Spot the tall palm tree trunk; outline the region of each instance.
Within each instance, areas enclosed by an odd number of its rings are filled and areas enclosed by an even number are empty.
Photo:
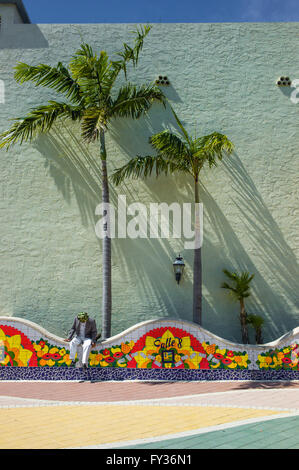
[[[201,325],[202,321],[202,266],[201,251],[201,247],[197,248],[195,246],[194,253],[193,278],[193,322]],[[200,235],[200,225],[199,214],[195,208],[195,241]],[[199,188],[198,177],[195,180],[195,203],[199,203]]]
[[[245,306],[244,299],[240,299],[240,318],[241,328],[242,340],[243,344],[248,344],[249,342],[249,338],[247,325],[246,316]]]
[[[105,215],[107,223],[104,223],[103,232],[103,243],[102,247],[103,255],[102,267],[103,277],[102,300],[102,339],[105,339],[111,336],[111,322],[112,300],[111,277],[111,249],[110,226],[110,216],[109,209]],[[109,203],[109,191],[106,156],[105,135],[103,128],[100,132],[101,160],[102,166],[102,203]]]

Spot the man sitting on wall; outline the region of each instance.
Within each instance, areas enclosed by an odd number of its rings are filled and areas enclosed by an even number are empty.
[[[78,346],[82,343],[83,353],[82,360],[83,368],[86,369],[87,367],[90,349],[95,346],[97,340],[100,335],[97,336],[97,331],[96,324],[95,320],[90,318],[86,312],[82,312],[77,315],[74,321],[73,325],[69,333],[69,337],[64,340],[70,343],[70,358],[72,361],[71,366],[75,366],[75,358],[77,351]]]

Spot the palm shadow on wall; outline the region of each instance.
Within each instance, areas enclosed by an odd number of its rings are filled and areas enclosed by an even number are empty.
[[[234,203],[238,209],[245,224],[252,247],[263,262],[269,276],[273,280],[271,288],[264,279],[257,277],[255,281],[256,293],[263,308],[263,312],[267,315],[274,313],[277,322],[276,326],[272,325],[276,332],[282,334],[295,327],[293,316],[289,314],[285,299],[295,306],[298,305],[298,291],[299,271],[295,253],[287,243],[279,226],[264,202],[262,197],[239,157],[235,154],[235,158],[227,160],[224,164],[225,168],[229,173],[233,181],[233,189],[235,194]],[[275,285],[279,288],[280,295],[276,290]]]
[[[203,257],[203,281],[209,295],[204,301],[203,309],[204,313],[203,326],[221,336],[225,324],[231,340],[236,341],[240,340],[237,312],[225,314],[219,307],[224,304],[226,312],[233,312],[220,287],[224,275],[219,269],[220,263],[224,268],[246,270],[255,273],[254,288],[249,311],[262,314],[269,320],[265,334],[265,341],[270,341],[294,327],[293,318],[286,310],[284,297],[277,292],[258,271],[222,210],[213,198],[206,187],[202,183],[200,193],[208,223],[219,241],[216,245],[209,240],[209,232],[204,232]],[[117,239],[112,244],[112,254],[117,265],[122,269],[123,277],[131,281],[135,279],[136,296],[144,298],[144,308],[133,312],[140,321],[162,316],[192,320],[192,253],[189,249],[184,255],[188,268],[182,284],[174,296],[172,291],[176,286],[173,276],[171,263],[177,254],[173,244],[165,239],[154,240],[150,239],[143,240]],[[233,180],[234,202],[247,226],[251,242],[258,248],[264,263],[285,296],[294,303],[296,296],[296,281],[298,277],[298,268],[293,254],[277,224],[271,215],[237,154],[222,164]],[[37,140],[36,146],[43,156],[58,189],[68,203],[74,194],[80,211],[82,224],[94,228],[98,218],[95,214],[95,208],[101,201],[101,175],[99,161],[89,149],[78,140],[73,131],[68,129],[68,136],[61,137],[60,132],[50,136],[44,136]],[[151,134],[173,124],[170,114],[160,112],[154,109],[147,118],[138,121],[124,120],[115,124],[111,131],[113,139],[127,158],[147,152],[144,143]],[[154,177],[142,183],[145,188],[148,202],[192,202],[193,188],[192,183],[182,176],[156,180]],[[119,188],[111,188],[111,202],[117,205],[117,194],[126,194],[128,203],[141,200],[133,182],[123,182]],[[121,331],[117,328],[118,319],[116,310],[122,310],[117,300],[118,292],[113,292],[114,298],[113,323],[117,332]],[[149,318],[144,318],[144,309],[148,311],[152,305],[154,314]],[[112,159],[110,172],[125,161],[118,162]],[[151,148],[148,144],[148,152],[153,153]],[[165,261],[167,255],[170,262]]]
[[[205,313],[204,327],[220,334],[224,323],[232,320],[233,340],[239,341],[238,312],[238,306],[232,308],[220,287],[223,277],[222,271],[219,272],[219,264],[228,269],[247,270],[255,274],[253,289],[253,295],[248,303],[248,310],[263,315],[266,320],[264,339],[268,341],[273,340],[296,326],[293,315],[288,312],[287,299],[290,304],[296,305],[297,299],[298,273],[298,266],[295,255],[287,243],[281,230],[263,200],[253,181],[236,153],[232,157],[222,162],[232,181],[232,200],[238,210],[240,219],[245,223],[250,246],[259,256],[266,268],[267,277],[261,273],[239,238],[225,214],[202,183],[200,193],[205,215],[213,232],[217,235],[219,241],[217,244],[210,242],[208,232],[204,231],[203,258],[203,278],[204,284],[209,293],[208,299],[204,300],[203,309]],[[151,200],[158,196],[158,200],[167,202],[167,186],[176,184],[176,191],[181,202],[192,202],[193,189],[192,182],[183,177],[177,177],[155,183],[152,178],[145,182],[151,195]],[[138,154],[145,155],[144,146],[144,141],[140,142],[140,153],[135,145],[135,134],[129,127],[128,122],[122,121],[122,128],[117,128],[114,133],[114,139],[125,154],[132,156]],[[169,118],[162,124],[155,118],[153,126],[149,127],[150,135],[174,123]],[[231,316],[225,319],[218,308],[225,304],[227,313]],[[192,255],[189,253],[189,261],[192,265]],[[152,148],[148,145],[149,153],[152,154]],[[166,188],[162,197],[162,187]],[[235,314],[229,313],[235,309]],[[190,195],[187,199],[186,193]],[[131,188],[131,184],[126,187]]]
[[[94,228],[100,216],[95,216],[95,208],[101,201],[101,175],[100,162],[97,153],[98,149],[89,148],[80,141],[74,129],[64,125],[63,128],[46,135],[40,136],[35,143],[35,147],[45,159],[45,165],[54,181],[57,189],[69,204],[74,196],[80,212],[82,226]],[[115,263],[122,269],[123,278],[132,283],[136,278],[136,295],[143,299],[144,308],[133,312],[139,317],[140,321],[146,320],[144,312],[153,306],[151,318],[165,316],[180,318],[188,296],[185,290],[177,303],[174,298],[172,290],[168,288],[167,284],[176,287],[172,270],[172,262],[177,253],[173,251],[165,239],[161,240],[143,240],[117,239],[112,244],[112,252]],[[129,183],[125,192],[128,204],[139,199]],[[111,186],[111,201],[116,208],[118,194],[123,194],[122,188],[116,190]],[[130,136],[136,135],[136,123],[129,120]],[[150,275],[148,271],[149,264],[153,270],[159,273],[158,277]],[[165,258],[165,252],[169,253],[169,263],[161,264],[161,259]],[[114,292],[114,304],[117,309],[121,309],[117,301],[118,292]],[[186,276],[183,282],[191,287],[190,279]],[[156,194],[149,200],[159,202],[159,198]],[[128,252],[134,252],[134,256],[128,256]],[[116,315],[112,319],[117,323],[118,319]],[[99,246],[101,251],[101,241],[97,240]],[[149,136],[152,131],[152,125],[150,125]],[[140,145],[144,145],[143,139]],[[70,291],[70,303],[72,294]]]
[[[84,146],[76,136],[74,130],[67,126],[63,126],[63,130],[53,130],[48,134],[39,136],[35,142],[34,146],[45,159],[45,165],[54,181],[58,191],[62,194],[67,203],[70,203],[73,194],[76,200],[79,209],[83,226],[87,226],[95,221],[95,206],[100,202],[101,198],[100,189],[101,174],[100,163],[89,150],[87,146]]]
[[[224,280],[224,275],[219,269],[219,265],[229,270],[248,271],[256,275],[252,284],[252,296],[246,301],[247,312],[261,314],[266,320],[264,337],[265,343],[274,340],[294,327],[294,318],[288,313],[283,296],[275,290],[261,273],[236,234],[231,224],[219,206],[202,184],[201,189],[202,201],[204,205],[204,217],[208,219],[209,225],[218,238],[218,244],[209,242],[209,232],[204,233],[203,254],[204,284],[209,293],[210,306],[219,323],[223,323],[223,314],[219,310],[219,305],[223,304],[228,316],[225,320],[231,322],[234,340],[239,341],[238,322],[238,305],[234,303],[229,306],[229,302],[220,286]],[[276,241],[272,245],[268,243],[266,256],[272,256],[273,260],[278,257],[276,250]],[[278,262],[272,275],[277,284],[280,278],[274,274],[280,267]],[[288,287],[287,291],[281,290],[285,295],[292,299]],[[278,240],[282,245],[286,243],[281,235]],[[229,313],[229,309],[235,312],[233,316]],[[264,205],[264,211],[269,214],[268,210]],[[256,193],[256,198],[260,200],[260,195]],[[258,233],[252,236],[258,238]],[[253,241],[257,243],[257,239]]]
[[[253,181],[236,153],[232,157],[223,161],[221,165],[228,173],[232,181],[233,190],[232,199],[248,229],[250,244],[258,249],[258,253],[266,266],[271,284],[267,280],[260,272],[246,250],[226,216],[206,187],[202,183],[200,193],[204,207],[204,213],[207,217],[212,230],[218,237],[219,243],[215,244],[209,241],[209,233],[204,232],[203,257],[203,278],[205,286],[209,292],[209,297],[204,302],[203,308],[206,319],[204,326],[215,331],[215,317],[221,333],[221,323],[226,322],[230,318],[222,319],[218,307],[224,303],[227,307],[227,311],[232,310],[220,286],[223,279],[223,274],[219,269],[219,264],[228,269],[247,270],[255,274],[253,291],[254,295],[250,300],[250,311],[264,315],[267,320],[265,338],[273,339],[294,327],[294,318],[288,311],[285,298],[291,303],[296,304],[296,285],[298,285],[298,266],[295,255],[285,240],[283,234],[263,200]],[[162,196],[162,188],[171,185],[176,185],[176,191],[181,202],[191,202],[193,197],[193,186],[191,181],[179,176],[174,179],[163,180],[159,179],[157,184],[151,179],[145,182],[151,194],[151,201],[159,195],[159,201],[167,201],[167,188]],[[144,139],[135,145],[137,135],[142,134],[142,122],[138,123],[141,129],[130,129],[129,121],[122,121],[121,126],[116,126],[113,136],[124,154],[131,156],[138,154],[145,155],[144,144]],[[159,119],[159,115],[153,114],[154,118],[148,127],[149,135],[176,124],[171,114],[165,114],[166,118],[163,123]],[[239,335],[237,325],[234,335],[235,340]],[[148,145],[149,155],[153,152],[152,148]],[[190,264],[192,264],[192,255],[189,254]]]

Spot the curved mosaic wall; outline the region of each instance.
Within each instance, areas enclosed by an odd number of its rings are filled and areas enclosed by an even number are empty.
[[[193,323],[175,320],[163,320],[159,319],[138,324],[120,334],[102,342],[98,342],[95,348],[91,350],[89,358],[89,367],[109,370],[124,369],[162,370],[169,369],[181,370],[214,371],[274,370],[293,371],[299,371],[299,327],[275,341],[264,345],[243,345],[230,342],[216,336]],[[69,344],[62,339],[48,332],[36,324],[24,319],[11,317],[0,317],[0,370],[7,367],[67,368],[70,364],[69,353]],[[76,364],[80,366],[80,353]]]

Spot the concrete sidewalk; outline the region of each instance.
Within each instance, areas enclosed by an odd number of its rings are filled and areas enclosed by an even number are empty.
[[[0,382],[0,424],[5,431],[0,443],[0,448],[7,449],[124,448],[189,448],[281,448],[299,448],[299,382],[222,382],[105,382],[101,383],[55,382]]]

